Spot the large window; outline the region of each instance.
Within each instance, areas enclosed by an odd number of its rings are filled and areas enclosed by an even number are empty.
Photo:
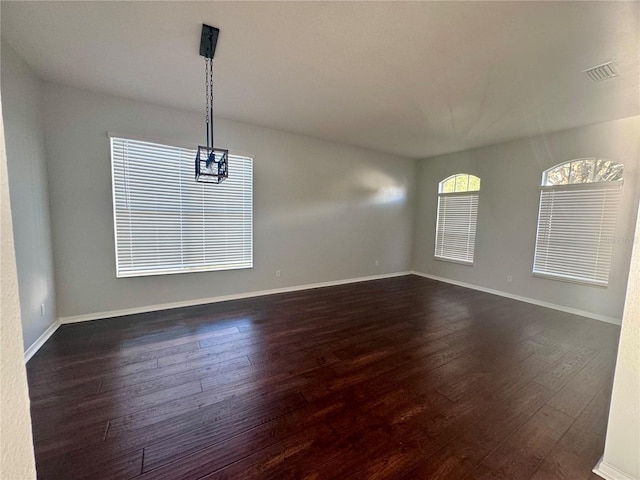
[[[475,242],[480,184],[480,178],[467,174],[457,174],[444,179],[439,185],[438,205],[436,231],[435,254],[436,259],[468,264],[473,264],[474,258]]]
[[[569,281],[605,286],[608,282],[617,214],[622,187],[623,165],[609,160],[589,158],[575,160],[555,166],[543,173],[536,244],[533,271],[534,275]]]
[[[117,137],[111,137],[111,150],[117,275],[123,277],[248,268],[253,266],[252,215],[253,163],[252,158],[229,155],[229,178],[220,184],[206,184],[194,182],[195,150],[191,149]]]

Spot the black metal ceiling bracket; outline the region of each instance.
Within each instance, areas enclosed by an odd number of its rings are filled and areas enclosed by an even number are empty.
[[[219,29],[205,24],[203,24],[202,27],[201,39],[200,48],[200,55],[207,58],[212,59],[214,58],[219,33]]]

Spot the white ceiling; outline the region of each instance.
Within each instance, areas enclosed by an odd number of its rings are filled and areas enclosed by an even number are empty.
[[[215,88],[216,116],[418,158],[530,135],[640,114],[640,3],[636,2],[129,2],[1,2],[1,34],[45,80],[198,112],[204,111],[204,64],[198,53],[201,24],[206,22],[221,29],[215,60]],[[601,83],[592,83],[582,70],[613,59],[622,75]]]

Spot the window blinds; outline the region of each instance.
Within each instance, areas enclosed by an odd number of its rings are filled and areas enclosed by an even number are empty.
[[[195,150],[123,138],[111,137],[111,148],[117,277],[125,277],[216,270],[251,268],[253,263],[252,216],[253,163],[251,158],[229,155],[229,178],[217,186],[194,182],[194,166]]]
[[[621,192],[622,182],[609,182],[605,184],[596,184],[542,187],[533,274],[544,276],[549,276],[554,278],[606,286],[608,281],[617,214]]]
[[[465,194],[440,194],[438,198],[438,210],[436,232],[435,258],[437,258],[469,264],[473,263],[479,198],[479,194]]]

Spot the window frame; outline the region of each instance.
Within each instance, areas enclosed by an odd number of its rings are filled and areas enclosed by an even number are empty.
[[[437,206],[434,245],[434,260],[469,266],[473,266],[475,262],[475,246],[477,234],[477,224],[479,205],[479,199],[481,187],[481,178],[473,174],[461,173],[455,173],[445,178],[438,183],[438,202]],[[469,229],[473,223],[473,236],[471,260],[461,258],[444,256],[442,253],[446,247],[446,242],[440,246],[440,254],[438,253],[439,249],[439,238],[444,237],[445,232],[440,233],[439,229],[443,204],[443,200],[455,197],[469,197],[470,203],[469,208],[474,214],[474,218],[473,222],[469,222]],[[462,176],[467,176],[467,190],[457,191],[457,184],[456,179]],[[453,179],[454,181],[454,192],[444,192],[445,183]],[[478,180],[478,188],[471,190],[469,188],[472,177]],[[467,250],[469,250],[469,236],[467,236]]]
[[[607,274],[605,280],[597,280],[597,272],[590,278],[539,270],[538,259],[549,255],[549,246],[544,255],[539,251],[545,247],[541,247],[541,233],[546,229],[551,229],[551,224],[541,225],[543,217],[543,203],[545,199],[545,194],[555,192],[582,192],[586,194],[590,191],[601,192],[604,196],[602,208],[604,212],[607,192],[611,191],[615,198],[611,201],[615,202],[613,218],[608,219],[613,229],[612,235],[615,235],[615,230],[618,219],[618,210],[621,199],[624,180],[624,164],[601,158],[590,157],[575,159],[555,165],[545,170],[542,175],[542,180],[540,188],[540,195],[532,271],[534,277],[605,288],[609,286],[610,274],[614,253],[612,243],[608,256]],[[599,161],[606,161],[620,168],[620,180],[594,181],[597,166]],[[571,172],[573,163],[582,162],[594,162],[588,182],[571,182]],[[549,184],[549,173],[565,166],[569,165],[568,177],[565,183]],[[595,245],[596,257],[593,267],[594,272],[598,271],[600,256],[600,246]],[[603,213],[600,223],[594,225],[601,233],[605,226]],[[562,231],[559,236],[567,237],[566,231]],[[548,242],[551,237],[550,233],[545,235]],[[553,217],[552,212],[545,215]],[[576,200],[569,198],[567,202]]]
[[[209,265],[193,266],[184,265],[164,268],[151,268],[132,271],[120,266],[124,261],[119,253],[123,246],[118,243],[118,216],[116,174],[116,168],[114,156],[114,141],[140,142],[166,148],[186,151],[186,156],[189,160],[188,167],[183,169],[189,172],[189,181],[196,184],[193,164],[196,154],[196,150],[193,146],[189,146],[168,140],[118,134],[107,132],[110,148],[112,207],[116,274],[116,278],[125,278],[169,275],[187,273],[195,273],[215,271],[226,271],[242,269],[251,269],[254,265],[254,203],[253,199],[254,189],[253,171],[254,167],[254,159],[252,155],[229,152],[229,162],[243,161],[242,169],[246,168],[246,161],[249,166],[249,196],[242,196],[244,202],[249,197],[250,220],[247,227],[242,227],[250,233],[244,237],[249,246],[249,260],[238,264],[229,263],[225,264],[214,263],[210,260]],[[184,210],[182,203],[185,194],[181,194],[180,208],[175,210],[180,212],[181,232],[181,240],[173,240],[182,243],[183,239],[182,224],[183,220],[182,216],[186,213],[193,213],[189,209]],[[221,184],[212,184],[198,183],[201,187],[204,195],[204,190],[223,188],[228,180]],[[202,236],[203,243],[207,241],[206,234]],[[179,156],[173,160],[180,161]],[[176,170],[183,168],[179,166]],[[180,183],[179,179],[176,184]]]

